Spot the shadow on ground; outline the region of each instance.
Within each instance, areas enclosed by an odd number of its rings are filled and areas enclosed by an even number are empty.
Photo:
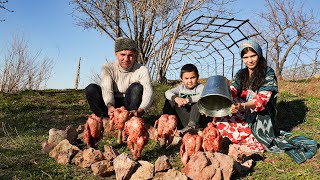
[[[288,102],[282,101],[277,103],[277,114],[276,125],[279,129],[290,132],[293,128],[300,124],[302,124],[305,120],[306,114],[308,110],[307,105],[306,107],[304,99],[296,99],[298,100],[293,100]]]

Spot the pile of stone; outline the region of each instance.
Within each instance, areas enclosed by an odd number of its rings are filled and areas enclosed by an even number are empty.
[[[135,161],[126,153],[119,154],[112,146],[105,145],[103,153],[102,151],[91,148],[85,148],[82,150],[77,146],[79,140],[77,136],[81,136],[81,128],[76,129],[69,125],[66,130],[50,129],[48,141],[44,142],[42,145],[42,151],[49,154],[49,156],[55,159],[60,164],[72,164],[82,168],[91,168],[94,175],[103,177],[116,176],[116,179],[159,179],[211,179],[230,179],[233,172],[237,172],[242,173],[247,172],[252,168],[254,161],[250,159],[251,153],[246,149],[238,145],[230,145],[229,148],[228,155],[222,153],[198,152],[190,157],[190,159],[184,168],[180,171],[172,168],[168,158],[165,156],[160,156],[154,164],[147,161]],[[177,144],[180,140],[176,140]]]

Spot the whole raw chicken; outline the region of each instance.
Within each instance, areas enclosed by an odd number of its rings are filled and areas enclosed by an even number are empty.
[[[202,135],[203,141],[202,147],[204,151],[214,152],[218,152],[221,148],[222,144],[222,137],[220,133],[216,127],[217,126],[213,123],[211,121],[203,131]]]
[[[122,141],[121,137],[122,131],[124,127],[125,123],[129,118],[129,113],[125,108],[123,105],[122,107],[118,108],[116,108],[112,114],[110,116],[110,126],[109,130],[112,131],[114,129],[114,125],[117,130],[118,128],[118,132],[117,143],[121,143]]]
[[[141,155],[141,152],[144,147],[148,142],[149,136],[149,134],[147,130],[144,125],[143,119],[139,118],[134,116],[134,117],[131,118],[126,122],[125,123],[124,129],[122,133],[122,137],[124,140],[126,136],[128,136],[127,141],[128,148],[130,149],[133,157],[133,159],[137,160],[140,159]]]
[[[189,132],[185,134],[182,139],[182,144],[180,147],[180,156],[182,163],[184,166],[188,163],[190,156],[201,150],[202,141],[202,137],[198,134],[194,133],[192,134]]]
[[[95,148],[98,144],[98,142],[103,136],[104,128],[102,119],[95,115],[96,114],[91,114],[86,122],[84,131],[83,133],[83,137],[84,141],[87,145],[87,146]]]
[[[160,138],[161,146],[163,145],[167,145],[167,146],[171,144],[173,140],[174,134],[177,129],[177,119],[175,115],[172,115],[164,114],[155,122],[154,126],[155,130],[154,136],[154,140],[157,141],[159,137]]]

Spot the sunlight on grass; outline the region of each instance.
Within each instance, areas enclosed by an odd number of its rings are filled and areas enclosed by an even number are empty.
[[[64,129],[71,124],[75,127],[85,123],[88,116],[91,112],[88,104],[86,104],[83,90],[46,90],[44,91],[25,91],[14,94],[8,94],[0,93],[0,122],[2,126],[0,130],[0,179],[97,179],[89,168],[84,169],[71,165],[61,165],[47,155],[41,153],[41,142],[48,139],[48,132],[50,128]],[[280,91],[278,99],[278,118],[277,122],[279,127],[293,132],[297,135],[303,135],[314,139],[320,142],[320,97],[295,95],[289,91]],[[257,161],[255,166],[253,172],[243,176],[239,179],[315,179],[315,177],[320,177],[320,155],[319,151],[315,157],[300,165],[296,164],[287,154],[274,154],[266,152],[263,155],[266,159]],[[141,159],[154,163],[161,155],[166,155],[174,168],[180,170],[182,166],[179,154],[179,145],[170,146],[166,149],[160,147],[158,143],[150,139],[148,144],[144,148],[141,155]],[[154,121],[161,115],[162,109],[164,102],[164,92],[175,85],[165,84],[156,84],[154,87],[154,102],[151,109],[144,117],[145,122],[153,125]],[[116,144],[116,137],[104,137],[99,144],[98,149],[103,151],[103,145],[111,145],[121,153],[125,152],[131,157],[131,153],[126,144]],[[290,82],[285,85],[290,85]]]

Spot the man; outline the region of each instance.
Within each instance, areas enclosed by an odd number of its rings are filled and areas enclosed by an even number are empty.
[[[137,51],[135,41],[129,38],[119,37],[115,42],[115,56],[118,61],[105,64],[102,66],[101,82],[100,86],[96,84],[90,84],[85,89],[86,97],[92,111],[99,117],[105,117],[113,112],[117,108],[123,106],[134,116],[140,117],[151,107],[153,91],[152,89],[150,76],[146,67],[136,62],[137,56]]]

